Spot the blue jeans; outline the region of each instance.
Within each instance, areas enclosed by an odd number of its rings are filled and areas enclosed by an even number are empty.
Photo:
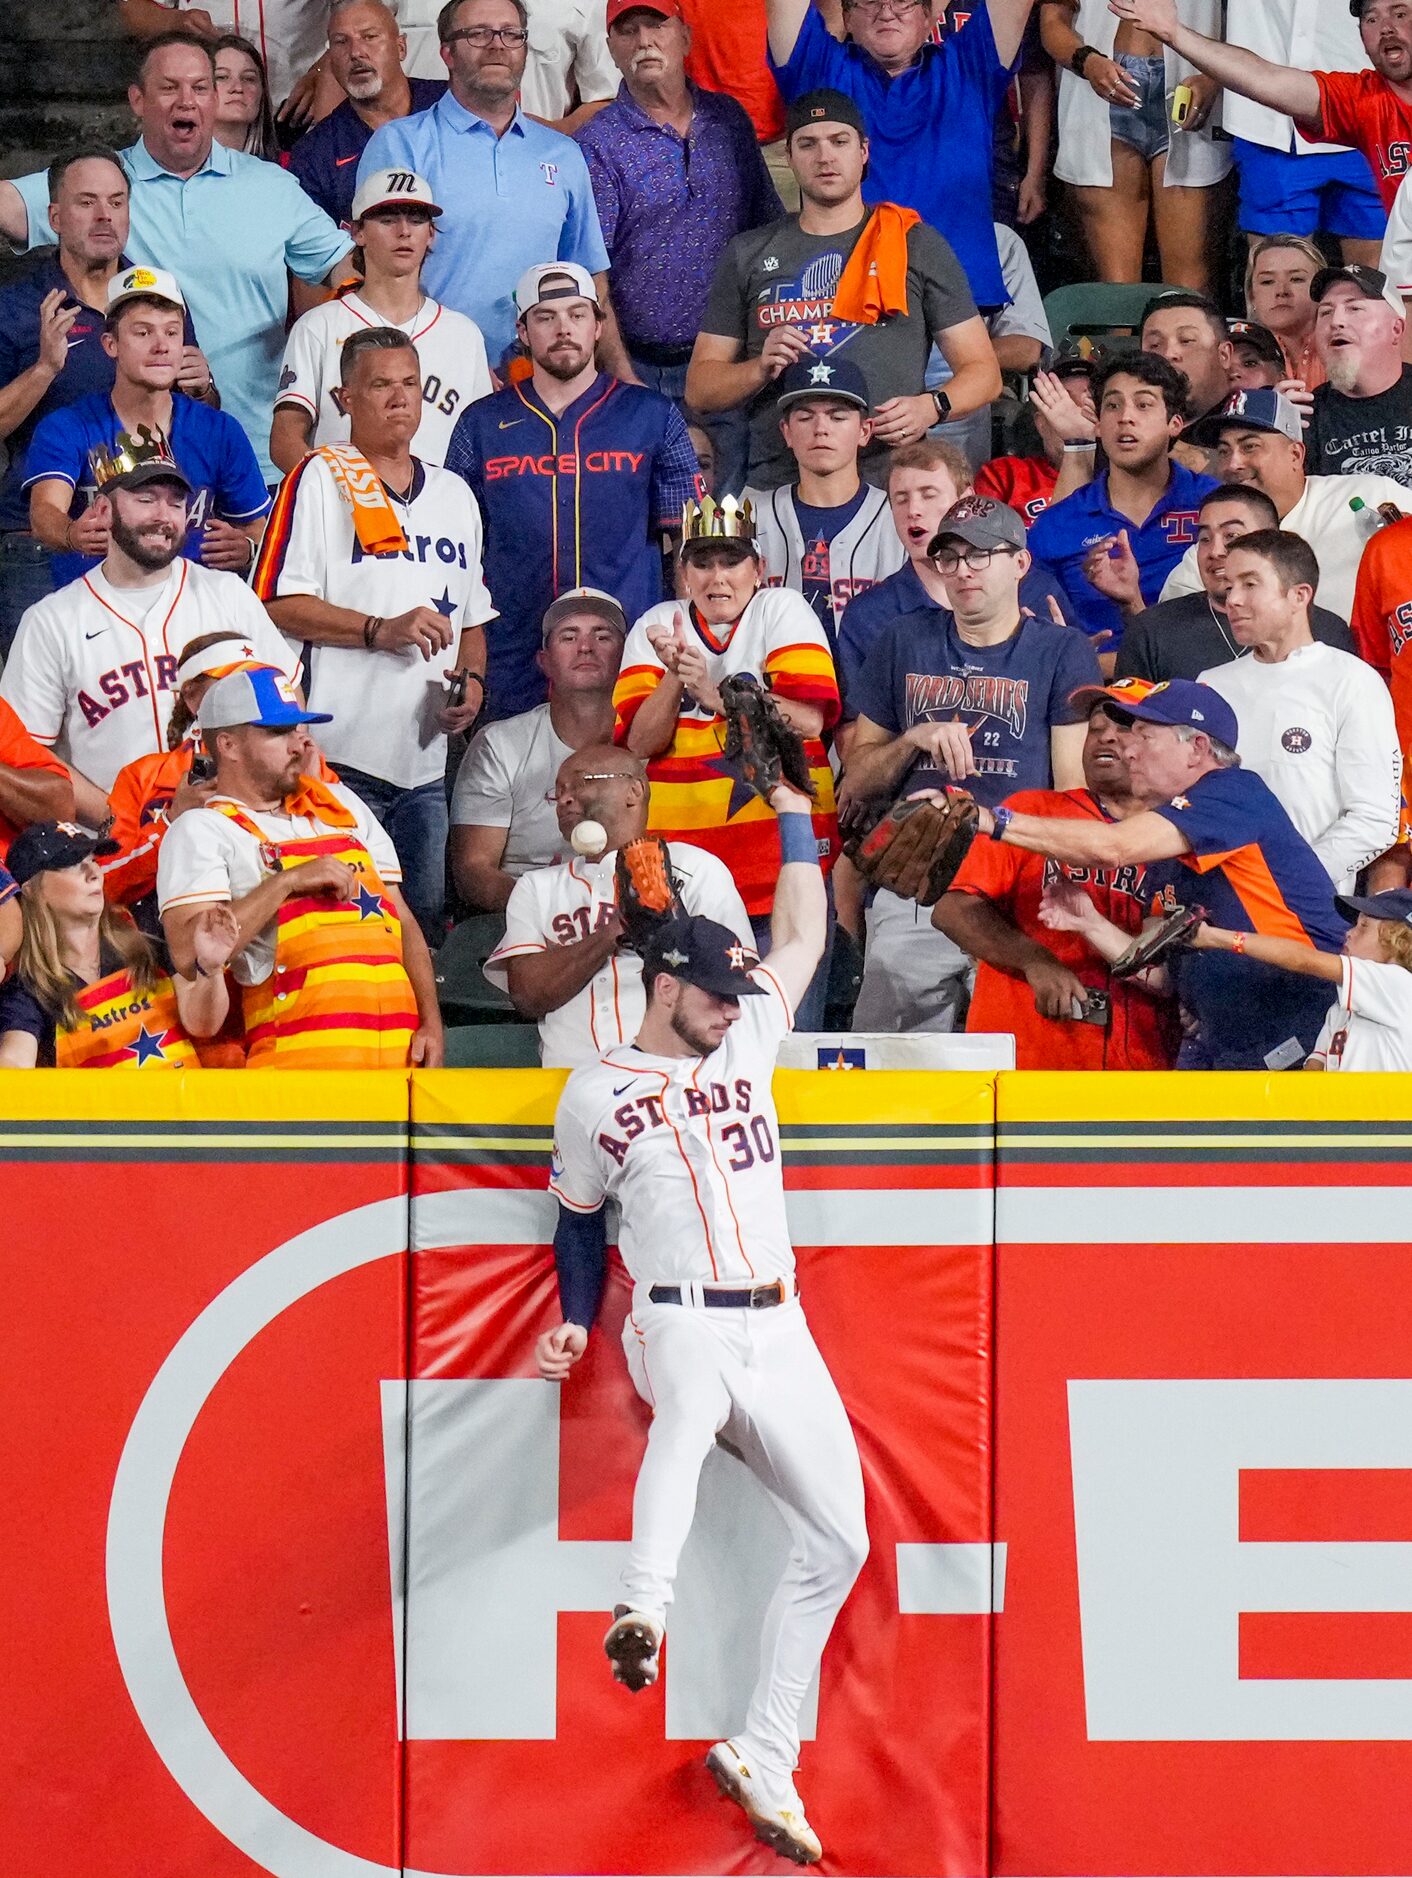
[[[51,551],[33,536],[22,532],[0,533],[0,656],[8,657],[21,616],[29,608],[54,590]]]
[[[823,952],[815,973],[795,1012],[794,1028],[798,1033],[823,1030],[829,986],[831,959],[836,921],[832,883],[828,882],[827,928]],[[751,922],[757,948],[762,958],[768,955],[771,942],[771,918],[767,915],[752,916]]]
[[[686,420],[703,429],[711,440],[714,456],[714,493],[719,496],[729,493],[738,495],[745,485],[750,423],[743,410],[730,410],[708,414],[697,413],[687,404],[685,394],[687,366],[654,366],[634,357],[632,365],[644,385],[677,404]]]
[[[337,763],[339,779],[368,805],[391,839],[403,871],[401,890],[430,947],[437,948],[445,937],[444,907],[449,816],[444,784],[441,779],[411,788],[403,788]]]

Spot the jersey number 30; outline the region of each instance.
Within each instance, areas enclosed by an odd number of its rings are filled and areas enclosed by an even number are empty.
[[[773,1162],[776,1155],[776,1147],[767,1119],[762,1115],[756,1115],[748,1125],[737,1122],[729,1123],[721,1129],[722,1142],[730,1149],[729,1170],[743,1173],[758,1160],[763,1163]]]

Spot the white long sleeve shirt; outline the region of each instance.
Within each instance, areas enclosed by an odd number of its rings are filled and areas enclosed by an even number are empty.
[[[1251,654],[1203,673],[1199,681],[1218,691],[1234,708],[1239,726],[1238,749],[1242,762],[1267,784],[1320,859],[1340,893],[1352,891],[1359,870],[1396,843],[1399,822],[1402,761],[1389,691],[1376,672],[1356,656],[1319,643],[1300,647],[1281,663],[1259,661]]]

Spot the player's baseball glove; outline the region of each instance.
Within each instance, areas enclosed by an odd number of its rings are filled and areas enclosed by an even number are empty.
[[[950,791],[943,800],[905,799],[893,805],[867,832],[849,842],[845,850],[871,886],[884,888],[929,907],[935,903],[951,884],[977,833],[978,815],[976,802],[963,791]]]
[[[630,949],[641,950],[661,926],[681,913],[671,874],[669,850],[662,838],[646,836],[626,843],[619,849],[616,864],[616,886],[618,910],[624,925],[624,942]]]
[[[1183,947],[1193,931],[1207,919],[1207,910],[1199,905],[1178,909],[1134,940],[1110,966],[1110,975],[1116,979],[1125,979],[1163,962],[1175,951]]]
[[[812,798],[815,792],[803,740],[755,677],[744,674],[724,678],[719,686],[726,729],[725,751],[717,766],[766,800],[780,779]]]

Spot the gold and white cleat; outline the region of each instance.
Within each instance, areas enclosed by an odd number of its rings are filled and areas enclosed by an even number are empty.
[[[604,1638],[604,1649],[612,1665],[614,1678],[636,1693],[656,1682],[659,1672],[659,1653],[665,1630],[660,1622],[648,1614],[621,1605],[615,1608],[613,1621]]]
[[[768,1780],[742,1758],[734,1741],[717,1742],[707,1754],[706,1765],[722,1794],[743,1808],[758,1837],[780,1856],[802,1865],[815,1864],[823,1854],[820,1840],[809,1825],[791,1779]]]

